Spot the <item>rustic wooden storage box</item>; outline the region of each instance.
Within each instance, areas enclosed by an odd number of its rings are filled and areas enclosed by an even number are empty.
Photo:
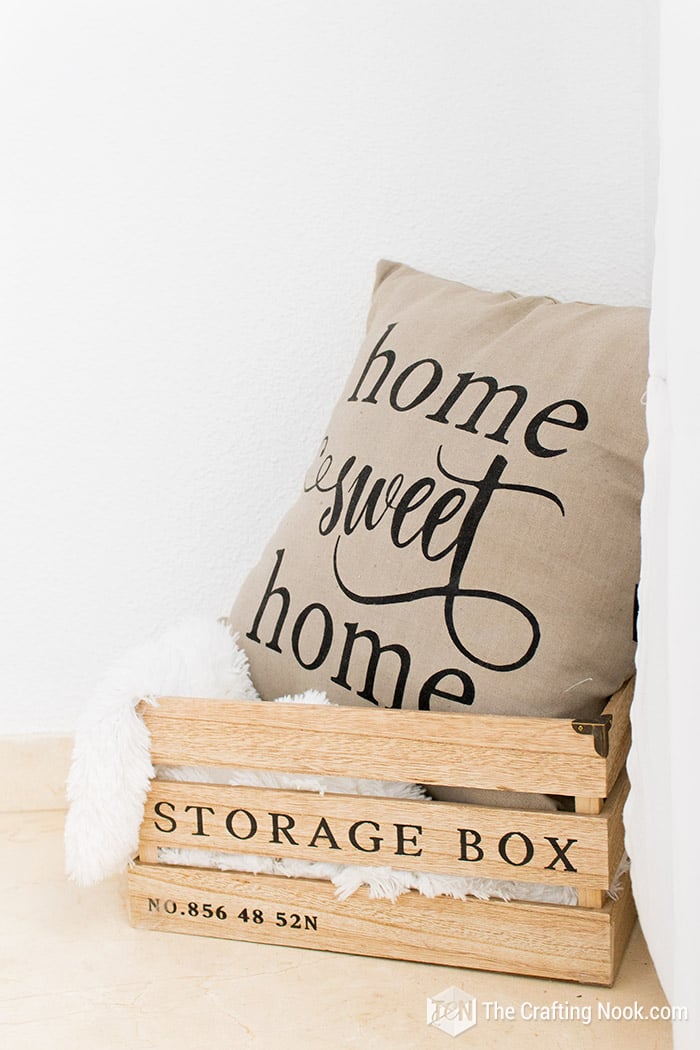
[[[611,985],[614,979],[636,915],[628,876],[617,901],[605,896],[623,852],[622,808],[629,788],[624,767],[630,741],[629,707],[634,687],[631,680],[610,700],[600,718],[590,723],[560,719],[471,715],[219,701],[210,699],[160,698],[158,707],[143,705],[142,715],[151,732],[153,764],[234,767],[572,795],[576,811],[538,812],[452,803],[153,780],[140,835],[139,857],[128,877],[131,920],[135,926]],[[370,899],[365,887],[341,903],[330,881],[237,873],[158,862],[158,846],[200,848],[498,878],[572,886],[578,890],[578,906],[494,900],[429,898],[411,890],[396,901]],[[374,853],[361,850],[375,844],[370,835],[382,840]]]

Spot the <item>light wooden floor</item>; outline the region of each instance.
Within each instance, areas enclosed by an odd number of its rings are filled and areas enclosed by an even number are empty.
[[[349,1048],[360,1050],[418,1050],[445,1047],[490,1047],[661,1050],[671,1047],[670,1023],[659,1021],[598,1021],[597,1002],[648,1008],[666,1004],[638,927],[634,934],[614,990],[418,964],[347,956],[297,949],[133,930],[127,922],[124,875],[87,890],[79,890],[63,877],[62,810],[0,814],[0,875],[3,903],[0,942],[0,1046],[5,1050],[180,1050],[277,1050]],[[478,1025],[455,1039],[426,1023],[426,999],[453,985],[479,999]],[[574,1007],[592,1006],[594,1020],[588,1025],[576,1020],[524,1020],[519,1016],[524,1004],[553,1007],[555,1002]],[[515,1007],[516,1020],[487,1020],[485,1001]]]

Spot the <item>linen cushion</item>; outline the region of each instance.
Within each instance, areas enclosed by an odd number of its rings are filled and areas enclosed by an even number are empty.
[[[643,402],[647,373],[647,311],[479,290],[384,260],[378,266],[365,339],[306,476],[303,489],[244,584],[229,617],[250,662],[252,676],[263,699],[320,688],[334,703],[464,712],[591,717],[633,671],[635,598],[639,566],[639,509],[646,435]]]

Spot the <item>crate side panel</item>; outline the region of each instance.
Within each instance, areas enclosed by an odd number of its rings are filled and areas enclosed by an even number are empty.
[[[612,929],[612,962],[611,983],[616,978],[630,938],[637,916],[636,908],[631,885],[630,874],[626,873],[624,877],[622,886],[618,900],[612,903],[611,913]]]
[[[603,713],[612,716],[612,722],[609,732],[609,751],[606,762],[607,768],[608,794],[616,782],[625,765],[631,742],[631,733],[630,710],[633,699],[635,680],[633,676],[623,686],[610,700],[606,706]]]
[[[618,805],[597,817],[572,813],[527,811],[444,802],[308,792],[156,780],[151,783],[141,830],[141,857],[155,846],[208,850],[350,864],[376,865],[448,875],[495,878],[571,886],[608,888],[610,879],[609,822],[618,818]]]
[[[627,773],[624,768],[603,807],[601,817],[605,818],[608,836],[608,844],[607,849],[609,869],[606,885],[610,885],[624,853],[625,843],[625,832],[623,818],[624,807],[630,791],[630,783]]]
[[[336,951],[601,984],[610,984],[612,951],[610,909],[595,911],[563,906],[470,900],[462,902],[444,898],[429,899],[412,891],[395,902],[371,900],[364,890],[344,902],[337,902],[330,884],[314,880],[240,875],[202,870],[137,864],[129,875],[131,923],[140,927]],[[204,904],[209,905],[213,915],[204,915]],[[216,918],[216,908],[223,909],[224,918]]]
[[[568,720],[473,716],[386,710],[374,711],[306,705],[256,704],[182,698],[161,698],[157,709],[144,704],[140,709],[151,734],[151,758],[156,765],[221,765],[322,775],[331,775],[571,795],[607,795],[607,761],[595,752],[593,737],[576,734]]]

